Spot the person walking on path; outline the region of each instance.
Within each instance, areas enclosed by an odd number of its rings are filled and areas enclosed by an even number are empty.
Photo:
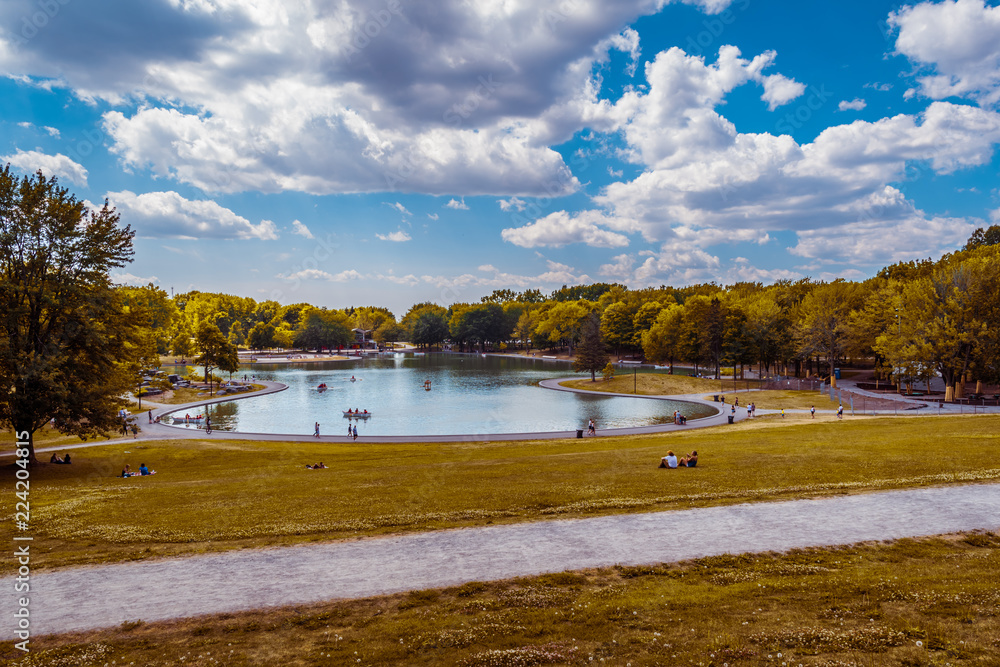
[[[150,424],[154,423],[153,422],[152,411],[150,410],[152,409],[148,410],[148,419]]]
[[[842,419],[843,417],[843,413],[844,409],[842,404],[841,404],[838,409],[837,414],[838,419]]]
[[[348,426],[347,433],[348,437],[351,437],[352,435],[352,427],[349,421]]]
[[[810,410],[811,418],[815,419],[815,407],[813,406],[811,406]]]
[[[210,417],[206,417],[206,433],[210,435],[212,431],[211,421]]]
[[[314,427],[314,437],[319,438],[320,436],[320,425],[318,421],[316,421]]]
[[[137,439],[138,428],[136,423],[133,422],[131,425],[131,429],[133,436],[134,439]]]
[[[589,421],[588,428],[588,432],[591,436],[592,435],[596,436],[596,428],[593,420],[591,418]]]
[[[353,428],[353,433],[352,431],[353,439],[356,441],[358,437],[358,433],[357,431],[356,424]]]

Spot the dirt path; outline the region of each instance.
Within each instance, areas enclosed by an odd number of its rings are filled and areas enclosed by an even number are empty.
[[[766,503],[442,531],[393,537],[244,551],[114,565],[63,569],[31,576],[30,610],[32,635],[110,626],[137,619],[150,621],[342,598],[356,598],[403,591],[617,564],[669,562],[715,554],[788,550],[799,547],[830,545],[1000,527],[1000,484],[919,489],[778,503]],[[13,637],[14,578],[7,576],[0,614],[4,619],[0,639]]]

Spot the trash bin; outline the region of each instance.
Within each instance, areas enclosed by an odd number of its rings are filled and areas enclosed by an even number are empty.
[[[576,437],[582,439],[584,431],[581,429],[577,429],[576,433]]]
[[[734,416],[730,415],[728,417],[728,422],[729,424],[733,424],[734,422]]]
[[[834,375],[835,379],[840,380],[841,378],[841,369],[839,368],[835,368],[834,371]]]
[[[714,402],[719,402],[719,395],[713,395]]]

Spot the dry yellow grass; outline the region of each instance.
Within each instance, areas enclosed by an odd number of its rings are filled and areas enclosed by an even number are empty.
[[[724,391],[733,392],[733,379],[719,381],[710,379],[660,373],[634,373],[623,372],[609,381],[604,381],[598,374],[596,383],[586,379],[565,381],[561,384],[565,387],[630,394],[651,395],[705,394],[716,394]],[[741,391],[758,386],[758,382],[754,380],[738,380],[737,386]]]
[[[32,653],[21,657],[9,641],[0,644],[4,666],[65,667],[204,665],[316,667],[330,665],[444,665],[517,667],[525,665],[710,666],[909,667],[939,665],[996,665],[1000,639],[1000,598],[994,580],[1000,561],[1000,537],[988,532],[772,554],[709,557],[677,564],[611,568],[494,582],[473,582],[453,588],[157,623],[135,622],[104,630],[32,639]]]
[[[973,481],[1000,479],[995,453],[1000,442],[1000,416],[970,416],[945,422],[931,417],[800,421],[772,418],[718,428],[657,435],[518,442],[385,444],[203,440],[129,442],[75,451],[73,466],[42,465],[31,473],[31,506],[35,545],[46,555],[36,567],[125,560],[186,553],[494,523],[653,510]],[[698,469],[665,472],[655,467],[667,450],[700,452]],[[126,461],[134,468],[144,462],[159,472],[150,478],[116,478]],[[11,538],[11,522],[0,525],[0,539]],[[306,463],[325,462],[329,470],[305,470]],[[0,489],[9,501],[12,487]]]

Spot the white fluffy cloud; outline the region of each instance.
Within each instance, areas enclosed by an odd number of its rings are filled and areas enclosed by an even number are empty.
[[[277,238],[277,231],[273,222],[264,219],[255,225],[245,218],[211,200],[189,200],[172,191],[147,193],[139,195],[127,190],[119,192],[109,192],[106,196],[117,209],[123,222],[132,226],[140,236],[166,238],[196,238],[273,240]]]
[[[411,236],[403,230],[396,230],[398,231],[387,234],[380,234],[376,233],[375,236],[379,239],[384,241],[399,242],[405,242],[411,240]]]
[[[139,286],[139,287],[147,285],[151,283],[155,284],[159,282],[159,278],[155,276],[145,277],[140,277],[128,272],[112,273],[111,278],[114,283],[121,285]]]
[[[806,85],[779,74],[763,77],[764,93],[761,98],[768,103],[769,110],[773,110],[801,96],[806,90]]]
[[[646,76],[649,86],[647,94],[637,90],[628,92],[606,113],[624,133],[628,144],[627,157],[651,167],[671,167],[697,161],[703,153],[722,150],[733,145],[737,136],[736,127],[715,110],[727,93],[744,84],[754,81],[765,86],[764,98],[772,109],[793,99],[804,92],[803,85],[780,75],[765,76],[762,72],[774,62],[776,54],[770,51],[747,60],[735,46],[722,46],[715,63],[707,64],[703,58],[689,55],[675,47],[658,54],[654,61],[646,64]]]
[[[860,111],[867,107],[866,101],[860,98],[856,98],[850,101],[843,100],[838,103],[838,111],[845,111],[849,110]]]
[[[939,3],[923,2],[912,6],[908,5],[889,15],[889,24],[898,29],[895,50],[917,64],[931,69],[933,73],[919,78],[920,92],[933,99],[942,99],[954,96],[974,99],[986,106],[994,106],[1000,103],[1000,7],[986,6],[982,0],[946,0]]]
[[[286,274],[279,274],[275,276],[280,279],[291,281],[297,283],[305,281],[314,281],[345,282],[362,279],[366,276],[353,269],[344,270],[336,274],[332,274],[326,271],[315,269],[304,269],[297,272]]]
[[[608,223],[601,214],[593,211],[572,215],[564,211],[557,211],[522,227],[504,229],[501,233],[503,240],[525,248],[552,246],[556,247],[574,243],[584,243],[591,246],[608,248],[628,246],[628,240],[626,236],[598,227],[597,222]]]
[[[928,217],[917,210],[912,216],[887,223],[883,220],[863,220],[836,227],[799,231],[797,245],[790,250],[793,254],[812,259],[861,265],[886,264],[939,254],[942,248],[962,246],[977,227],[976,223],[968,220],[951,218]],[[888,244],[885,239],[893,239]]]
[[[28,151],[18,150],[15,154],[0,156],[0,163],[8,162],[14,167],[26,173],[33,173],[40,170],[47,176],[55,176],[67,180],[80,187],[87,187],[88,170],[64,154],[49,155],[36,151]]]
[[[465,204],[464,199],[460,201],[455,199],[451,199],[444,207],[449,208],[455,210],[469,210],[469,207]]]
[[[769,242],[769,232],[794,231],[800,237],[793,253],[811,258],[845,231],[851,239],[828,253],[825,259],[869,265],[917,255],[928,256],[952,247],[969,235],[969,221],[939,219],[916,210],[903,192],[889,184],[907,181],[907,165],[920,165],[928,172],[944,174],[989,163],[1000,140],[1000,115],[991,110],[946,102],[932,102],[924,112],[830,127],[806,145],[787,135],[741,133],[716,110],[728,92],[740,85],[754,81],[768,85],[761,71],[775,59],[771,52],[746,61],[735,47],[721,47],[717,61],[711,64],[672,48],[645,66],[650,89],[627,92],[608,112],[627,139],[627,155],[647,168],[631,181],[612,183],[592,199],[598,208],[571,214],[560,210],[523,227],[503,230],[505,240],[528,247],[594,242],[596,234],[639,232],[646,241],[663,245],[630,274],[635,281],[653,283],[717,278],[722,272],[720,258],[705,249],[722,242]],[[623,276],[631,269],[629,256],[619,256],[601,268],[605,275]],[[895,245],[874,242],[879,228],[908,239]],[[860,107],[859,101],[846,103],[849,108]]]
[[[297,235],[302,236],[308,239],[314,239],[315,237],[305,224],[298,220],[293,220],[292,224],[293,228],[293,233]]]
[[[901,115],[872,122],[859,121],[826,129],[810,144],[800,145],[787,136],[736,134],[732,145],[673,167],[651,168],[632,181],[612,184],[593,200],[601,207],[604,218],[587,218],[612,230],[641,233],[648,241],[669,241],[684,227],[702,234],[734,234],[743,241],[743,233],[784,230],[803,231],[833,228],[831,238],[853,223],[878,223],[885,227],[925,225],[932,221],[914,209],[899,190],[886,184],[906,180],[906,164],[919,163],[939,174],[988,163],[1000,138],[1000,114],[972,107],[936,101],[920,116]],[[937,250],[953,246],[952,234],[931,235],[928,240],[938,239]],[[888,259],[897,255],[885,247],[878,258],[870,251],[856,256],[860,259]]]
[[[621,27],[664,7],[665,1],[542,0],[530,3],[408,2],[369,0],[310,2],[208,0],[143,3],[111,0],[98,16],[79,3],[61,3],[44,28],[29,37],[12,32],[0,37],[0,69],[13,76],[70,88],[79,97],[122,106],[105,114],[103,129],[122,164],[214,192],[290,190],[321,194],[402,190],[432,194],[558,195],[573,192],[580,186],[552,145],[568,139],[597,107],[589,70],[613,48],[625,50],[634,60],[639,54],[637,33]],[[0,5],[0,25],[15,25],[38,10],[34,0],[11,0]],[[707,11],[721,11],[730,0],[694,0]]]

